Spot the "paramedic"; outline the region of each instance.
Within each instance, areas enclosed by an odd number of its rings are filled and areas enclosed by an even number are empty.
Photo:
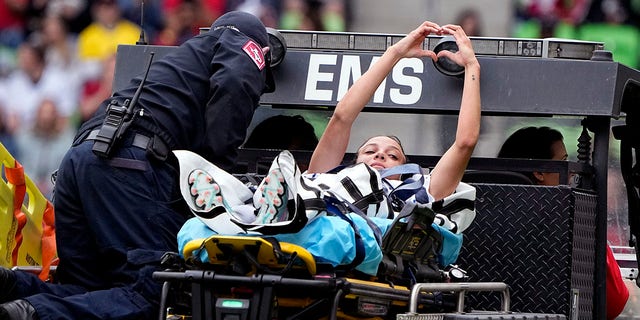
[[[126,106],[126,100],[132,98],[142,80],[142,76],[133,79],[129,86],[117,92],[101,105],[95,116],[83,125],[60,167],[55,192],[56,231],[59,260],[55,284],[43,283],[29,274],[0,269],[0,319],[149,319],[157,317],[161,286],[152,279],[152,273],[157,270],[163,252],[177,252],[176,234],[187,218],[186,211],[175,210],[181,200],[176,184],[178,170],[171,160],[171,149],[184,149],[196,152],[222,168],[231,169],[261,95],[274,89],[268,58],[268,36],[265,26],[254,16],[241,12],[230,12],[217,19],[208,32],[194,37],[163,58],[152,63],[130,125],[119,141],[102,128],[113,124],[105,121],[105,114],[114,106]]]

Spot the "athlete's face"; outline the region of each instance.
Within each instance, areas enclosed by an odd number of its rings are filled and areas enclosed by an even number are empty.
[[[378,136],[370,139],[358,150],[356,162],[359,163],[364,163],[378,170],[392,167],[406,163],[406,158],[399,143],[390,137],[384,136]]]

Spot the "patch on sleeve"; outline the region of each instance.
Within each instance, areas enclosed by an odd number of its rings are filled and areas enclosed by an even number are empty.
[[[243,46],[243,50],[253,61],[259,69],[259,70],[263,70],[265,66],[265,59],[263,54],[262,49],[258,44],[251,40],[248,40],[246,44]]]

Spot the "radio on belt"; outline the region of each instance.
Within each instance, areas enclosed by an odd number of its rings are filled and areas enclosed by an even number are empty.
[[[131,99],[126,99],[121,103],[116,99],[112,100],[107,107],[105,118],[101,127],[95,138],[94,144],[91,150],[97,155],[106,158],[110,156],[114,146],[118,143],[126,131],[134,120],[135,114],[135,108],[145,82],[155,53],[151,51],[144,76],[139,86]]]

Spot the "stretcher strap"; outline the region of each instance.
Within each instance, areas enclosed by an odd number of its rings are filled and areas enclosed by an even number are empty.
[[[372,178],[369,183],[373,191],[365,196],[362,193],[355,182],[349,177],[344,177],[340,182],[347,192],[352,199],[357,199],[351,204],[356,207],[361,211],[365,211],[370,204],[376,204],[381,203],[384,199],[384,193],[382,189],[377,186],[377,182],[373,179],[376,175],[371,175]]]
[[[353,228],[355,237],[355,247],[356,249],[355,256],[351,263],[347,266],[348,270],[352,270],[357,266],[364,261],[365,255],[365,248],[363,240],[359,230],[355,223],[346,215],[342,211],[339,207],[340,203],[337,199],[326,197],[327,212],[331,213],[339,217],[349,223],[349,225]]]
[[[245,247],[242,252],[243,256],[258,270],[262,273],[282,275],[285,275],[291,270],[298,255],[296,251],[289,253],[287,263],[284,268],[279,271],[275,271],[266,267],[262,265],[254,255]],[[262,239],[269,243],[272,247],[275,257],[284,257],[285,253],[282,249],[278,240],[272,237],[262,237]]]
[[[23,230],[26,225],[28,218],[22,209],[27,188],[26,183],[26,179],[23,166],[15,159],[15,164],[13,168],[5,167],[5,173],[8,182],[14,186],[13,203],[13,212],[16,223],[15,242],[15,246],[12,251],[12,265],[18,265],[18,256],[23,240]],[[56,255],[56,251],[54,213],[54,207],[48,200],[43,213],[42,220],[41,251],[42,257],[41,270],[38,276],[41,280],[45,281],[49,279],[50,270]],[[35,199],[30,199],[30,201],[35,201]]]
[[[51,266],[55,264],[54,261],[57,250],[55,236],[54,209],[51,202],[47,201],[43,216],[42,225],[43,231],[41,243],[42,255],[42,269],[39,275],[39,278],[44,281],[48,280]]]
[[[18,254],[23,238],[22,231],[27,221],[27,217],[23,211],[22,213],[22,205],[26,191],[26,187],[23,166],[16,160],[13,168],[5,167],[5,173],[8,182],[14,186],[13,205],[13,214],[17,225],[15,235],[15,246],[12,252],[12,265],[17,265]]]
[[[408,163],[398,166],[381,170],[380,174],[385,184],[389,198],[395,210],[398,211],[402,210],[404,204],[410,197],[414,196],[417,202],[422,203],[429,203],[429,198],[424,187],[424,176],[421,167],[414,163]],[[402,177],[409,175],[409,176],[402,179],[402,183],[394,188],[390,184],[387,179],[383,179],[394,175],[399,175]]]
[[[349,211],[354,213],[362,217],[366,222],[373,232],[373,234],[378,244],[378,245],[382,245],[382,233],[379,227],[361,210],[353,204],[346,200],[341,197],[337,194],[327,191],[328,196],[325,197],[325,200],[329,203],[333,204],[338,209],[346,207]]]

